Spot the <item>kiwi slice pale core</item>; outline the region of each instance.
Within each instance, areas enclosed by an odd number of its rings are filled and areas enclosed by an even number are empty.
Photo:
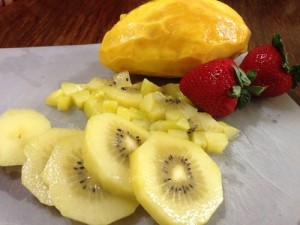
[[[133,152],[147,139],[149,135],[148,131],[133,123],[115,114],[109,113],[103,113],[105,114],[96,115],[89,119],[85,131],[85,139],[83,149],[83,157],[88,171],[102,184],[104,188],[113,193],[128,197],[134,198],[133,191],[131,185],[129,162],[129,155]]]
[[[223,195],[220,170],[211,158],[198,146],[188,141],[181,139],[177,139],[165,133],[157,132],[150,137],[146,142],[130,155],[130,163],[132,182],[134,192],[137,199],[149,214],[160,224],[168,225],[169,224],[184,224],[188,225],[195,224],[202,224],[206,223],[215,210],[216,210],[223,200]]]
[[[48,184],[50,196],[55,206],[61,213],[64,216],[74,220],[93,225],[109,224],[133,213],[138,206],[138,202],[134,200],[120,197],[109,193],[89,174],[85,168],[85,163],[82,157],[82,148],[84,135],[82,134],[66,138],[58,143],[51,154],[48,162],[43,173],[43,179]]]

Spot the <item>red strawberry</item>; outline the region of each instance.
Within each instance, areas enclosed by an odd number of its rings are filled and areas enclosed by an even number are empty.
[[[237,108],[242,108],[248,101],[249,103],[251,97],[250,92],[254,92],[259,93],[264,89],[255,87],[248,89],[251,82],[255,77],[255,73],[250,73],[247,75],[236,66],[235,62],[231,59],[222,58],[224,59],[217,59],[201,65],[193,69],[182,78],[180,82],[180,89],[183,93],[185,95],[201,109],[216,117],[224,117],[229,115]]]
[[[279,34],[275,33],[272,38],[272,45],[265,45],[259,46],[250,51],[241,63],[240,67],[245,71],[251,70],[255,70],[257,74],[256,79],[252,83],[252,85],[267,86],[266,90],[259,96],[268,97],[273,97],[281,95],[289,91],[292,87],[296,87],[300,80],[300,65],[296,65],[292,67],[289,67],[286,54],[284,48],[283,43]]]

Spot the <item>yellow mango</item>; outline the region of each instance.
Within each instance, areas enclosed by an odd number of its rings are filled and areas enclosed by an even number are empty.
[[[59,98],[63,96],[65,96],[63,91],[62,89],[58,89],[48,95],[45,100],[45,103],[48,105],[57,107],[57,103]]]
[[[71,108],[72,104],[72,98],[69,96],[60,96],[57,100],[57,109],[60,111],[67,111]]]
[[[239,14],[233,9],[227,5],[217,0],[153,0],[138,7],[130,12],[126,15],[122,15],[120,20],[105,35],[100,46],[99,54],[101,63],[116,72],[127,70],[132,74],[138,74],[154,76],[175,77],[182,77],[186,72],[200,64],[204,63],[217,58],[228,57],[233,58],[247,50],[249,38],[251,32]]]

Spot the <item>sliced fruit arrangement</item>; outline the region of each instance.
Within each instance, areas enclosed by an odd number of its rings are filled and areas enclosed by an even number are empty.
[[[55,91],[46,98],[46,103],[56,107],[61,110],[57,103],[64,105],[63,110],[67,110],[74,106],[83,110],[88,120],[85,130],[81,157],[84,162],[84,168],[103,189],[114,195],[134,201],[138,201],[159,224],[176,224],[181,217],[180,223],[189,224],[193,221],[204,225],[223,200],[220,170],[203,149],[209,153],[222,153],[230,140],[237,136],[239,130],[224,122],[215,120],[211,115],[198,111],[191,101],[180,91],[179,84],[172,83],[160,86],[146,79],[136,83],[132,83],[128,72],[122,72],[109,79],[94,78],[85,84],[67,83],[62,83],[61,88]],[[46,167],[44,172],[47,176],[43,179],[54,180],[49,175],[51,170]],[[166,210],[172,210],[172,215],[167,215]],[[146,180],[154,186],[145,184]],[[57,154],[58,150],[54,150],[52,154]],[[51,156],[47,164],[51,165]],[[79,220],[77,217],[69,216],[74,219]],[[55,164],[60,160],[54,159]],[[86,179],[80,181],[85,184]],[[184,205],[178,202],[184,201]],[[81,164],[74,168],[78,169]],[[69,97],[66,101],[65,95]]]
[[[163,131],[171,135],[187,139],[196,143],[205,143],[200,146],[206,150],[206,146],[210,146],[208,151],[211,153],[222,153],[228,144],[228,138],[238,135],[238,130],[229,125],[225,126],[208,114],[209,113],[199,112],[195,105],[180,91],[178,83],[170,83],[160,86],[145,78],[141,81],[136,83],[132,83],[129,73],[125,71],[113,76],[112,79],[104,79],[95,77],[85,84],[70,83],[62,82],[61,87],[49,95],[45,100],[48,105],[55,106],[59,111],[63,108],[57,104],[66,106],[63,110],[71,109],[71,107],[76,107],[84,111],[87,118],[104,113],[114,113],[135,124],[151,132],[156,131]],[[221,143],[217,145],[207,143],[215,140],[211,137],[215,135]],[[194,135],[194,132],[205,132],[210,131],[209,135]],[[66,101],[65,95],[69,97]],[[221,136],[226,138],[220,138]]]
[[[166,225],[180,224],[185,225],[206,223],[215,210],[216,210],[223,200],[223,196],[221,176],[220,170],[214,162],[200,147],[189,141],[185,140],[175,139],[171,136],[165,133],[157,132],[150,137],[144,144],[130,155],[131,178],[135,195],[137,199],[140,203],[159,224]]]
[[[196,220],[198,225],[205,223],[223,200],[220,171],[207,153],[222,153],[232,139],[238,135],[239,130],[222,121],[218,121],[209,114],[198,110],[193,104],[181,91],[178,83],[158,85],[147,79],[132,84],[129,72],[125,71],[114,75],[111,79],[93,78],[88,83],[80,84],[69,82],[62,82],[60,88],[46,97],[45,102],[61,111],[66,111],[75,106],[84,112],[88,120],[84,131],[75,129],[53,128],[47,118],[33,110],[9,110],[0,116],[0,147],[1,165],[22,165],[22,183],[41,203],[56,207],[64,217],[89,224],[109,224],[133,213],[139,204],[160,224],[172,224],[177,223],[188,224]],[[169,209],[173,213],[167,215]]]
[[[73,106],[83,110],[88,119],[85,130],[61,128],[52,128],[47,118],[33,110],[9,110],[0,116],[0,138],[7,141],[0,143],[1,151],[10,157],[2,157],[2,165],[22,165],[21,182],[42,204],[56,207],[64,217],[89,224],[109,224],[133,213],[139,204],[160,224],[178,223],[178,218],[182,217],[181,224],[188,224],[193,220],[200,224],[205,223],[223,200],[220,171],[206,153],[222,153],[230,141],[238,134],[239,130],[224,122],[215,120],[211,115],[198,111],[187,97],[179,90],[179,84],[172,83],[160,86],[146,79],[132,84],[128,71],[113,75],[112,79],[94,78],[85,84],[62,82],[61,87],[46,98],[46,103],[62,111],[68,110]],[[166,215],[166,210],[172,210],[172,215]],[[153,186],[144,183],[147,179]],[[150,194],[156,200],[151,202]],[[7,142],[18,147],[13,148]],[[181,206],[178,201],[185,202]]]
[[[188,224],[192,221],[202,224],[207,221],[223,200],[220,171],[213,161],[200,146],[188,140],[179,139],[165,132],[156,130],[149,131],[115,113],[104,113],[90,117],[84,131],[75,129],[57,128],[49,128],[27,141],[24,145],[23,150],[26,160],[22,167],[22,184],[43,204],[56,207],[63,216],[78,221],[89,224],[110,224],[132,214],[140,204],[160,224],[176,224],[181,217],[180,224]],[[236,129],[223,122],[201,122],[194,118],[189,120],[183,119],[175,124],[165,126],[179,126],[189,128],[189,133],[197,134],[201,132],[204,136],[213,133],[225,136],[226,140],[236,135]],[[29,115],[27,111],[22,110],[18,111],[20,117]],[[201,114],[204,121],[212,118],[207,114]],[[165,210],[172,210],[172,214],[167,215]],[[210,145],[209,138],[206,139],[205,145]],[[43,124],[44,120],[40,120],[36,125]],[[161,121],[156,121],[157,124],[162,123]]]
[[[50,129],[51,125],[49,120],[45,116],[34,110],[30,109],[11,109],[8,110],[0,116],[0,166],[5,166],[22,165],[26,159],[25,155],[23,151],[23,147],[28,141],[37,136]]]
[[[135,199],[126,198],[111,194],[103,188],[85,168],[86,164],[82,157],[82,149],[84,136],[83,132],[76,135],[70,136],[59,142],[52,152],[43,173],[43,179],[48,184],[50,197],[56,208],[60,211],[63,216],[85,223],[93,225],[105,224],[109,224],[133,213],[139,204]],[[107,169],[114,169],[110,165]],[[102,161],[102,159],[97,160]]]
[[[52,206],[53,204],[49,194],[48,185],[43,181],[42,177],[42,173],[44,169],[52,151],[56,145],[58,141],[66,138],[70,136],[77,135],[83,131],[75,129],[51,128],[51,129],[36,137],[31,140],[25,145],[24,150],[26,160],[22,167],[22,171],[21,175],[22,183],[41,203]]]

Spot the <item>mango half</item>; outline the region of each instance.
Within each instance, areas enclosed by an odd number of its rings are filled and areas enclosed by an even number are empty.
[[[132,74],[139,74],[152,76],[171,77],[182,77],[186,72],[200,64],[204,63],[217,58],[226,57],[233,58],[246,51],[251,32],[239,14],[227,5],[219,1],[215,0],[154,0],[140,6],[125,15],[121,15],[119,20],[105,35],[99,49],[100,62],[115,72],[128,71]]]

